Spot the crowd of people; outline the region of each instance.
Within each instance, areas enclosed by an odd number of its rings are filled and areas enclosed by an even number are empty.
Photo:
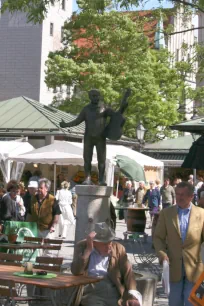
[[[148,189],[144,182],[140,180],[138,188],[134,188],[132,181],[127,181],[122,197],[124,206],[129,207],[148,207],[152,221],[158,217],[153,236],[153,246],[162,265],[164,261],[169,263],[170,273],[170,283],[169,306],[190,306],[189,296],[194,285],[204,269],[201,257],[201,245],[204,241],[204,194],[204,183],[201,176],[196,181],[191,174],[187,182],[176,179],[170,185],[170,178],[165,178],[162,186],[159,180],[149,182]],[[124,247],[119,243],[114,241],[115,233],[113,229],[104,222],[95,224],[95,230],[87,235],[86,239],[76,244],[71,268],[73,275],[87,275],[101,277],[101,282],[85,286],[83,292],[79,288],[75,301],[75,306],[108,305],[142,306],[142,296],[136,289],[135,278]],[[21,221],[36,222],[38,227],[38,236],[43,238],[47,237],[51,238],[56,229],[56,225],[59,225],[59,237],[65,238],[70,224],[75,224],[75,196],[71,191],[69,182],[60,180],[60,187],[54,197],[50,192],[51,182],[40,175],[35,175],[30,178],[26,191],[23,184],[13,180],[8,183],[6,189],[0,185],[0,219],[2,223],[6,221]]]
[[[58,224],[59,238],[65,239],[70,225],[75,225],[76,203],[76,193],[69,190],[70,184],[66,181],[60,182],[61,188],[57,190],[56,196],[54,196],[50,193],[51,183],[48,179],[42,177],[42,176],[39,172],[32,176],[31,176],[26,189],[22,182],[19,183],[15,180],[9,181],[5,189],[3,184],[0,184],[0,219],[2,226],[5,221],[19,221],[36,222],[38,227],[38,236],[43,238],[47,237],[51,237],[56,230]]]
[[[147,207],[150,209],[150,213],[151,219],[162,209],[169,207],[176,204],[176,200],[175,189],[178,184],[182,182],[182,180],[178,178],[173,179],[171,185],[170,182],[171,182],[170,178],[165,178],[162,186],[159,179],[153,181],[149,181],[149,186],[147,187],[144,181],[140,181],[138,188],[135,188],[133,181],[127,180],[123,192],[120,202],[125,207]],[[198,176],[198,179],[196,179],[196,184],[194,181],[193,175],[190,175],[188,181],[193,187],[194,192],[193,195],[193,201],[192,199],[193,204],[197,205],[204,208],[204,180],[202,176]]]

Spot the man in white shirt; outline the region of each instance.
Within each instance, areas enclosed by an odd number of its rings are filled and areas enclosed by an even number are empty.
[[[142,298],[140,293],[136,289],[136,284],[134,274],[133,274],[131,265],[128,260],[127,255],[123,246],[117,242],[113,242],[115,235],[114,231],[104,222],[95,224],[95,231],[89,234],[86,240],[81,241],[76,245],[74,258],[71,269],[74,275],[89,275],[102,278],[100,282],[96,284],[87,285],[84,287],[83,294],[81,291],[77,296],[74,306],[82,305],[83,306],[113,306],[117,305],[134,306],[142,306]]]

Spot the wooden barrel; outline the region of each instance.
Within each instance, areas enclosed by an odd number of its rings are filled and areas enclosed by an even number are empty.
[[[145,211],[148,209],[138,208],[128,208],[127,215],[127,230],[133,232],[138,232],[142,233],[145,231],[146,221],[146,216]]]

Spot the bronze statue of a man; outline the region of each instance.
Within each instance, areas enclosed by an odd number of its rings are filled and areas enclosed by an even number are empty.
[[[89,91],[90,103],[84,107],[78,117],[70,122],[66,123],[62,120],[60,123],[60,127],[64,128],[68,127],[72,127],[78,125],[84,121],[85,121],[84,149],[83,155],[84,159],[84,167],[86,179],[82,184],[91,185],[91,165],[93,154],[94,145],[96,147],[98,163],[99,179],[99,185],[106,186],[105,179],[104,180],[105,173],[106,151],[106,139],[107,135],[105,135],[106,121],[107,117],[111,117],[115,112],[110,108],[106,108],[103,104],[99,103],[100,101],[100,93],[97,89],[93,89]],[[125,102],[130,93],[130,92],[124,96],[123,102]]]

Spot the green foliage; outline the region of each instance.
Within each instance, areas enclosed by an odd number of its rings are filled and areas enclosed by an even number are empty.
[[[2,12],[8,10],[11,12],[20,11],[25,12],[27,16],[28,22],[39,23],[43,21],[47,14],[50,5],[54,5],[60,2],[62,0],[4,0],[1,9]],[[108,9],[123,10],[127,10],[134,9],[141,5],[143,5],[149,1],[151,4],[151,0],[146,0],[148,1],[142,0],[78,0],[77,2],[80,9],[83,10],[91,10],[96,12],[101,13]],[[186,8],[198,10],[204,10],[204,0],[194,0],[190,1],[174,0],[167,0],[170,3],[178,6],[183,3]],[[166,0],[162,0],[160,0],[158,8],[162,8]]]
[[[49,6],[54,4],[60,1],[61,0],[5,0],[2,4],[1,10],[3,14],[6,10],[8,10],[12,13],[16,11],[18,11],[25,12],[27,16],[28,22],[38,23],[39,22],[41,23],[46,16]]]
[[[60,108],[72,113],[78,113],[80,110],[88,101],[87,91],[93,88],[98,88],[101,92],[106,104],[110,105],[117,110],[125,88],[131,88],[132,94],[129,100],[129,106],[126,112],[125,136],[135,137],[135,129],[140,119],[143,120],[144,126],[148,129],[147,138],[153,140],[171,135],[171,131],[168,128],[169,125],[180,120],[181,116],[177,111],[177,104],[179,104],[181,97],[181,88],[183,85],[183,80],[177,69],[170,67],[169,54],[166,50],[156,51],[149,48],[148,40],[141,30],[141,25],[134,22],[129,18],[128,14],[119,14],[113,11],[108,13],[99,14],[95,12],[83,11],[75,18],[65,24],[64,50],[51,54],[47,63],[47,75],[46,80],[48,87],[54,88],[65,85],[70,86],[74,84],[76,88],[80,91],[80,95],[76,93],[71,99],[63,100]],[[75,44],[80,39],[81,45],[80,47]],[[55,105],[60,101],[56,98]]]

